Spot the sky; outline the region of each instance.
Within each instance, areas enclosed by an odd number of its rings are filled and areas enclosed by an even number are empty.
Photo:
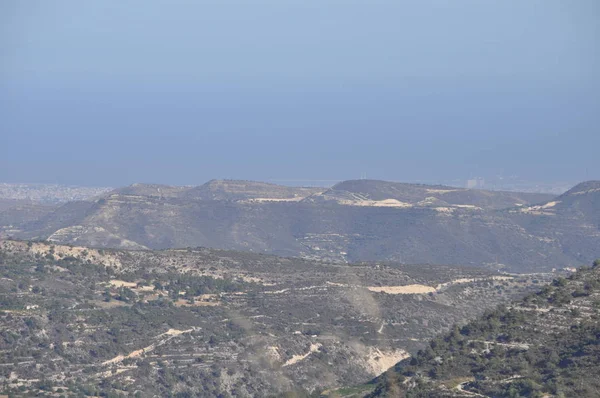
[[[284,181],[342,180],[363,177],[400,181],[443,181],[473,177],[516,176],[542,182],[600,179],[600,3],[596,0],[462,0],[452,1],[352,0],[78,1],[35,1],[4,0],[0,2],[0,181],[112,186],[143,182],[193,186],[214,178]]]

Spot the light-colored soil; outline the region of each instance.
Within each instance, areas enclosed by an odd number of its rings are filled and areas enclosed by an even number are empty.
[[[453,206],[455,207],[462,208],[473,209],[477,209],[481,210],[483,208],[473,205],[463,205],[457,204]]]
[[[268,346],[266,352],[266,356],[271,360],[274,362],[277,362],[281,360],[281,355],[277,346]]]
[[[121,287],[136,288],[137,284],[134,282],[128,282],[121,280],[110,280],[109,283],[113,286],[119,288]]]
[[[600,188],[596,188],[585,191],[575,192],[570,195],[581,195],[590,193],[595,192],[599,192],[600,190]]]
[[[368,367],[370,371],[373,376],[377,376],[381,374],[393,366],[400,361],[410,356],[406,351],[402,350],[381,350],[377,348],[371,348],[369,357],[367,360]]]
[[[449,286],[457,284],[461,284],[489,280],[511,280],[515,278],[511,276],[492,276],[484,278],[461,278],[439,284],[435,287],[424,285],[416,284],[400,286],[373,286],[367,287],[368,290],[374,292],[381,292],[389,294],[423,294],[432,293]],[[345,285],[330,282],[326,282],[331,286],[343,286]]]
[[[83,260],[87,260],[118,268],[122,267],[120,259],[109,251],[105,251],[101,254],[99,250],[91,248],[53,244],[50,245],[45,242],[32,242],[10,241],[1,241],[2,248],[13,249],[34,254],[38,254],[44,256],[49,254],[53,254],[55,258],[62,258],[71,256]]]
[[[306,197],[296,197],[292,198],[256,198],[247,200],[247,202],[251,202],[250,203],[254,202],[258,203],[269,202],[298,202],[305,198]]]
[[[188,300],[184,299],[180,299],[178,300],[173,302],[174,305],[180,307],[185,306],[192,307],[197,306],[195,307],[208,306],[218,306],[222,303],[218,302],[210,301],[202,301],[196,300],[192,303],[188,302]]]
[[[97,227],[78,225],[74,225],[57,230],[47,238],[47,241],[52,242],[68,241],[73,242],[78,241],[83,236],[91,234],[101,238],[102,240],[106,241],[109,239],[117,239],[119,242],[119,247],[122,249],[145,250],[149,248],[138,243],[118,236],[101,227],[95,226]]]
[[[433,209],[441,213],[452,213],[454,210],[454,208],[449,207],[445,207],[441,206],[443,207],[434,207]]]
[[[300,355],[295,355],[290,359],[283,364],[282,367],[285,367],[293,365],[305,359],[313,353],[317,351],[318,351],[322,344],[318,343],[314,343],[316,344],[311,344],[309,350],[306,354]]]
[[[553,207],[562,202],[560,201],[550,201],[545,204],[541,205],[531,206],[527,207],[523,207],[519,209],[520,212],[535,215],[555,215]]]
[[[157,338],[166,337],[166,338],[148,346],[144,348],[137,350],[133,351],[126,355],[119,355],[113,358],[102,363],[103,366],[111,365],[119,363],[126,359],[131,358],[137,358],[145,354],[152,352],[158,346],[163,344],[172,338],[179,335],[193,331],[193,329],[183,330],[169,329],[168,331],[162,334],[157,336]]]
[[[424,285],[414,284],[413,285],[397,286],[375,286],[367,287],[368,290],[374,292],[381,292],[389,294],[422,294],[434,292],[437,290],[433,287]]]
[[[176,336],[187,333],[188,333],[194,330],[193,329],[183,330],[179,330],[171,328],[166,332],[158,336]]]
[[[273,286],[277,284],[265,282],[262,278],[255,277],[242,274],[234,274],[234,276],[240,279],[245,282],[252,283],[256,283],[265,286]]]
[[[377,207],[385,207],[408,208],[413,207],[413,205],[409,203],[402,202],[398,200],[394,199],[386,199],[384,200],[378,200],[380,201],[372,200],[339,200],[338,203],[344,205],[358,206]]]

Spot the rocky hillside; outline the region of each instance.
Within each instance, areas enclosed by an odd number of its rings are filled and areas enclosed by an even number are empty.
[[[553,195],[528,193],[493,191],[460,188],[438,185],[408,184],[374,180],[352,180],[339,183],[323,193],[308,198],[305,200],[315,201],[328,200],[343,204],[349,204],[360,206],[376,205],[394,207],[455,207],[489,209],[503,209],[521,205],[542,203],[552,199]]]
[[[494,273],[480,269],[445,266],[388,266],[379,264],[346,265],[209,249],[150,251],[107,250],[33,242],[1,241],[0,252],[0,394],[31,395],[39,394],[105,396],[228,396],[251,397],[280,396],[287,391],[313,393],[373,378],[406,356],[426,347],[424,343],[457,322],[462,322],[511,299],[522,297],[553,276],[547,274],[523,276]]]
[[[585,217],[585,216],[594,215],[592,222],[596,224],[600,224],[600,214],[597,210],[600,206],[600,181],[588,181],[580,184],[555,199],[556,205],[554,206],[564,212],[569,212],[574,214],[578,214]]]
[[[535,271],[582,265],[594,259],[600,244],[600,207],[594,182],[588,182],[551,201],[544,195],[497,192],[360,180],[341,183],[326,192],[316,192],[311,188],[290,188],[261,183],[233,181],[212,181],[198,188],[179,188],[150,185],[138,185],[114,191],[97,200],[68,203],[49,214],[10,228],[10,236],[22,239],[47,239],[52,242],[127,249],[205,247],[249,251],[343,262],[378,261],[467,265],[514,271]]]
[[[567,278],[557,278],[551,284],[521,300],[485,313],[479,318],[464,325],[454,327],[452,331],[430,341],[427,347],[412,357],[404,360],[370,384],[354,389],[344,389],[331,396],[409,397],[599,397],[600,381],[597,376],[600,372],[600,259],[590,268],[584,268]]]

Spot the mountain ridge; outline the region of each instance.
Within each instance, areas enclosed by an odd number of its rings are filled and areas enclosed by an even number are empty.
[[[203,246],[345,262],[370,261],[391,261],[403,263],[445,263],[521,271],[567,267],[584,264],[593,259],[600,244],[600,202],[595,191],[560,197],[541,197],[543,202],[533,203],[540,197],[521,194],[363,180],[357,180],[340,183],[336,187],[352,190],[331,189],[314,193],[312,188],[291,188],[252,182],[214,180],[188,198],[189,191],[199,187],[167,188],[163,186],[139,184],[109,193],[96,200],[68,203],[44,216],[10,228],[11,236],[27,239],[46,239],[58,243],[82,244],[101,247],[164,249]],[[527,198],[531,203],[517,203]]]

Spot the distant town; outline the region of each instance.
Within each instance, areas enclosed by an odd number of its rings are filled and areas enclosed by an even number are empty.
[[[37,202],[50,204],[61,203],[78,200],[84,200],[101,194],[113,189],[109,187],[91,187],[73,186],[54,184],[7,183],[0,183],[0,199],[29,200]]]

